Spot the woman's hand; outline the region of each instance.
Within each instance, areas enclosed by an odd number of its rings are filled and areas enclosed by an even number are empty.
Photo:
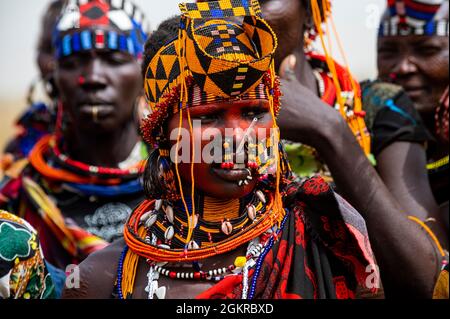
[[[318,149],[319,151],[325,140],[335,132],[339,128],[343,121],[338,112],[320,99],[312,90],[300,83],[295,74],[296,66],[296,56],[290,55],[285,58],[280,67],[279,73],[280,77],[283,95],[281,99],[281,110],[278,119],[278,124],[281,130],[282,138],[297,142],[305,143]]]

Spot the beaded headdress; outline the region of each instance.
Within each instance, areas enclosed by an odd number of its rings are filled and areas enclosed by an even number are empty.
[[[142,55],[144,46],[149,29],[144,13],[129,0],[69,0],[62,11],[61,15],[54,31],[53,40],[57,57],[60,58],[79,52],[93,49],[106,49],[128,53],[139,59]]]
[[[440,36],[449,36],[449,21],[448,16],[449,4],[448,0],[387,0],[388,7],[381,21],[379,32],[379,37],[397,36],[420,35],[431,36],[435,35]]]
[[[273,56],[278,43],[273,31],[261,16],[259,4],[256,0],[222,0],[209,2],[180,4],[181,18],[178,37],[163,46],[151,60],[146,71],[144,88],[151,113],[143,122],[142,133],[144,140],[150,144],[157,144],[162,134],[161,124],[168,116],[186,108],[216,101],[252,98],[273,100],[276,114],[279,106],[278,95],[274,90],[277,83],[273,69]]]

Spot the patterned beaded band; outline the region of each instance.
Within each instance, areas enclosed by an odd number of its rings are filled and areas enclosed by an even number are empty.
[[[131,2],[127,0],[69,0],[62,12],[55,29],[53,37],[53,41],[57,58],[62,58],[83,51],[94,49],[105,49],[124,52],[129,54],[137,58],[141,58],[148,31],[147,23],[144,14]]]
[[[178,37],[165,45],[152,57],[145,74],[144,86],[151,116],[144,120],[142,131],[146,142],[152,144],[159,142],[154,130],[160,128],[164,119],[182,109],[197,103],[206,103],[224,99],[229,100],[246,98],[246,94],[253,99],[260,97],[273,101],[274,110],[278,108],[279,102],[275,86],[277,82],[273,68],[273,57],[277,44],[276,35],[261,15],[259,4],[256,0],[224,0],[198,3],[181,3],[180,8],[182,13]],[[265,81],[266,73],[270,73],[270,81]],[[234,19],[242,19],[242,23],[237,24]],[[265,88],[259,84],[265,83]]]
[[[388,7],[382,19],[379,30],[379,37],[416,35],[431,36],[449,36],[448,1],[449,0],[388,0]]]

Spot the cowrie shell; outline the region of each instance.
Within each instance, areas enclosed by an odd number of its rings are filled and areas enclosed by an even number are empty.
[[[164,235],[166,240],[171,240],[173,238],[174,234],[174,230],[173,226],[169,226],[166,230]]]
[[[261,202],[265,204],[266,203],[266,199],[263,193],[261,193],[263,192],[259,190],[255,192],[257,193],[256,194],[261,201]]]
[[[152,211],[149,211],[145,213],[141,216],[140,221],[142,224],[146,222],[150,216],[155,212],[151,210]]]
[[[248,217],[249,217],[251,221],[255,220],[256,216],[256,209],[253,205],[249,205],[247,208]]]
[[[173,209],[169,204],[167,207],[166,205],[165,212],[166,216],[169,222],[173,224],[174,220],[174,213]]]
[[[148,217],[145,223],[145,226],[148,228],[152,226],[157,220],[157,213],[153,212],[148,216]]]
[[[221,229],[224,234],[229,235],[230,235],[233,229],[232,224],[228,221],[224,221],[222,224]]]
[[[188,247],[189,250],[199,249],[199,245],[193,240],[189,242]]]
[[[158,211],[161,209],[162,205],[162,200],[156,200],[155,203],[155,210]]]

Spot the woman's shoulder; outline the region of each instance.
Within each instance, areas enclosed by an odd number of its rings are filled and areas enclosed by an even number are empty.
[[[88,256],[83,262],[76,266],[66,281],[66,286],[64,289],[62,297],[65,299],[104,299],[111,298],[113,293],[114,285],[117,275],[117,269],[120,256],[125,246],[123,238],[117,240],[102,250],[95,252]]]

